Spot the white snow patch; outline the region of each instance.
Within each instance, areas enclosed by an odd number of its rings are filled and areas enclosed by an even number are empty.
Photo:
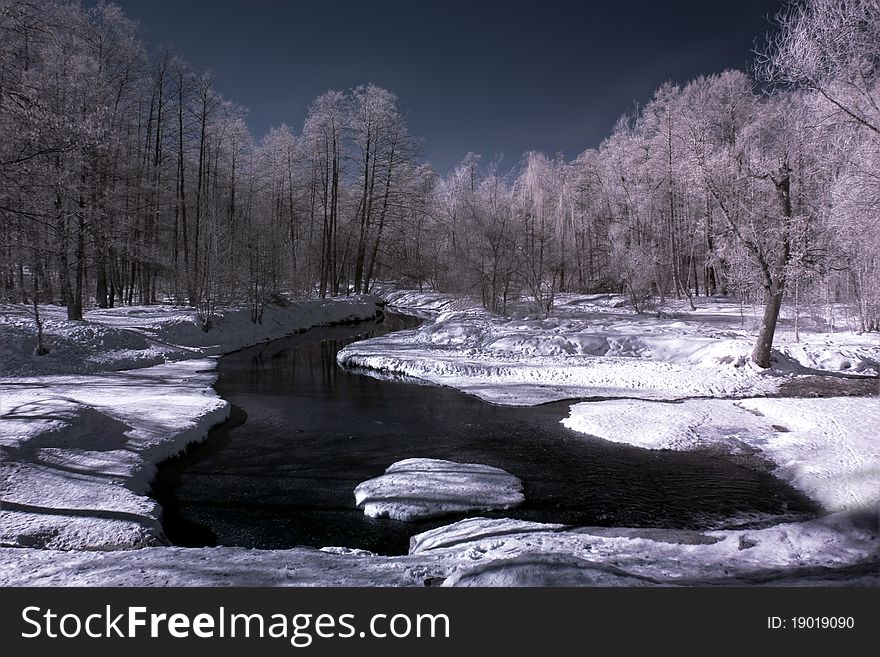
[[[658,581],[633,575],[613,566],[594,562],[571,555],[537,552],[527,552],[514,557],[482,561],[478,565],[456,571],[441,584],[445,587],[494,587],[617,586],[635,587],[658,585]]]
[[[91,549],[133,547],[162,541],[159,504],[147,496],[157,463],[183,450],[188,444],[205,438],[210,428],[228,417],[228,404],[210,388],[215,379],[213,358],[169,363],[139,370],[80,376],[28,377],[0,380],[0,495],[3,511],[0,515],[0,544],[69,549],[85,547]]]
[[[417,554],[453,546],[460,543],[495,537],[507,534],[518,535],[534,531],[548,532],[564,530],[565,526],[560,524],[538,523],[508,518],[491,520],[484,518],[469,518],[415,535],[410,539],[409,554]]]
[[[89,310],[81,322],[67,320],[64,309],[56,306],[41,306],[46,345],[51,349],[46,356],[35,356],[36,326],[28,307],[8,305],[0,306],[0,376],[54,374],[81,374],[146,367],[167,362],[218,355],[270,340],[284,337],[317,326],[368,319],[377,316],[379,299],[371,294],[343,298],[306,300],[265,307],[262,323],[251,322],[250,309],[231,307],[218,309],[209,332],[202,331],[193,308],[173,306],[147,306]]]
[[[734,450],[740,443],[757,444],[772,437],[776,433],[770,424],[726,400],[691,400],[673,403],[660,403],[620,399],[597,402],[583,402],[570,407],[569,416],[561,421],[563,425],[573,430],[610,441],[629,444],[649,449],[667,449],[684,450],[695,449],[721,443]]]
[[[424,586],[427,581],[441,581],[452,571],[446,559],[378,556],[302,548],[286,550],[257,550],[242,548],[196,548],[150,547],[142,549],[109,552],[14,549],[0,549],[0,585],[5,586],[241,586]]]
[[[652,449],[685,450],[716,445],[735,450],[744,446],[758,450],[777,466],[774,473],[808,495],[830,511],[880,508],[880,408],[877,397],[837,397],[816,399],[782,398],[743,399],[736,402],[724,400],[692,400],[674,404],[627,400],[579,403],[571,406],[569,416],[561,422],[571,429],[607,440]]]
[[[253,550],[242,548],[182,548],[158,547],[110,552],[0,549],[0,586],[422,586],[426,584],[478,585],[641,585],[805,585],[880,585],[880,563],[876,549],[880,538],[876,515],[840,513],[803,523],[783,524],[763,529],[702,532],[668,529],[620,528],[562,528],[557,525],[477,518],[432,530],[433,544],[404,556],[390,557],[340,549]]]
[[[778,466],[776,474],[821,503],[829,511],[856,509],[873,509],[880,512],[880,398],[840,398],[792,399],[748,399],[737,402],[743,409],[762,414],[764,420],[776,427],[787,429],[756,445]]]
[[[880,538],[876,515],[863,513],[839,513],[807,522],[782,524],[762,529],[700,532],[684,530],[624,528],[581,528],[561,529],[558,525],[475,518],[432,530],[412,538],[410,555],[454,558],[457,572],[445,584],[525,585],[546,584],[587,584],[594,576],[596,585],[631,584],[625,577],[649,578],[655,582],[669,584],[754,583],[756,578],[776,579],[797,578],[807,569],[849,568],[854,564],[864,564],[865,576],[875,583],[880,582],[877,542]],[[833,580],[833,574],[826,573],[826,580]],[[615,569],[610,573],[599,564]]]
[[[373,287],[373,292],[382,298],[387,305],[404,312],[422,317],[433,317],[440,313],[455,310],[475,309],[479,307],[475,302],[464,296],[430,291],[403,290],[391,285],[378,285]]]
[[[384,294],[388,298],[432,309],[431,321],[416,330],[403,331],[351,344],[337,354],[340,365],[380,376],[402,375],[461,390],[490,402],[508,405],[527,405],[579,397],[630,397],[665,400],[692,397],[742,397],[773,393],[793,374],[819,370],[839,370],[870,375],[880,372],[880,340],[875,336],[843,332],[830,334],[802,331],[798,344],[781,327],[773,369],[761,370],[750,361],[755,332],[739,313],[740,305],[721,300],[709,300],[697,311],[638,315],[621,305],[623,300],[609,295],[566,295],[557,306],[556,315],[546,319],[500,317],[460,300],[457,309],[449,295],[397,291]]]
[[[412,458],[396,462],[387,468],[384,475],[359,484],[354,492],[357,505],[363,508],[366,515],[376,518],[385,517],[398,520],[408,521],[476,510],[507,509],[523,503],[522,484],[518,478],[499,468],[481,464],[460,463],[436,459]]]

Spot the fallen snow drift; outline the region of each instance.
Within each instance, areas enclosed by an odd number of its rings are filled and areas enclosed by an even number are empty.
[[[363,508],[366,515],[376,518],[385,517],[398,520],[408,521],[476,510],[507,509],[523,503],[522,484],[519,479],[502,469],[480,464],[467,464],[435,459],[412,458],[396,462],[389,467],[382,476],[363,482],[356,487],[354,492],[357,505]]]
[[[501,317],[472,306],[446,311],[452,301],[434,299],[430,293],[398,292],[394,298],[416,307],[441,308],[430,322],[415,330],[399,332],[351,344],[337,354],[340,365],[380,376],[404,375],[432,383],[449,386],[491,402],[509,405],[527,405],[579,397],[636,397],[642,399],[677,399],[701,396],[743,397],[774,393],[791,373],[833,370],[875,376],[880,370],[880,341],[874,336],[847,332],[832,334],[803,332],[797,344],[781,326],[772,369],[762,371],[749,361],[755,334],[739,314],[739,305],[721,300],[706,301],[699,311],[637,315],[623,306],[623,301],[614,295],[565,296],[557,306],[556,316],[544,319]]]
[[[585,402],[573,405],[562,423],[571,429],[607,440],[652,449],[686,450],[721,445],[730,450],[756,449],[777,466],[774,473],[814,499],[829,511],[880,508],[880,405],[877,398],[846,398],[809,399],[789,398],[744,399],[735,402],[724,400],[691,400],[675,404],[628,400],[616,400],[597,403]]]

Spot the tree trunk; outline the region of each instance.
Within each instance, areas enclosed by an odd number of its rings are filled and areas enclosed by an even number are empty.
[[[189,244],[187,212],[185,172],[185,153],[184,110],[185,103],[184,96],[184,80],[183,71],[178,71],[178,154],[177,181],[178,203],[184,264],[184,284],[187,289],[187,296],[191,297],[189,269]]]
[[[68,304],[68,319],[78,321],[83,319],[83,293],[85,269],[85,232],[84,221],[81,217],[77,223],[78,226],[74,286],[74,293],[72,297],[72,305]]]
[[[106,263],[103,256],[100,256],[96,264],[96,275],[97,279],[96,288],[96,301],[99,308],[107,308],[109,304],[108,299],[108,284],[106,267]]]
[[[328,282],[331,296],[338,296],[340,283],[338,270],[337,253],[338,236],[337,231],[339,184],[340,178],[338,145],[336,136],[334,133],[332,151],[333,156],[332,163],[331,194],[330,205],[330,218],[328,242],[329,269]]]
[[[771,352],[773,339],[780,311],[786,281],[785,270],[789,263],[791,254],[789,238],[789,227],[793,215],[792,211],[790,190],[791,178],[791,170],[785,163],[780,169],[779,179],[770,176],[778,193],[785,223],[783,243],[774,268],[764,266],[764,283],[767,295],[761,328],[752,355],[753,362],[763,368],[769,368],[771,364]]]
[[[771,353],[774,335],[779,316],[784,290],[783,285],[775,283],[770,286],[765,304],[763,319],[756,343],[751,356],[753,362],[761,368],[769,368],[771,364]]]
[[[370,134],[368,129],[364,155],[363,172],[363,187],[359,209],[360,221],[354,269],[354,291],[360,294],[367,248],[367,232],[369,227],[372,190],[373,185],[370,179],[371,149],[371,143]]]
[[[36,263],[37,259],[36,254],[34,258],[35,264],[33,271],[33,285],[34,289],[33,298],[33,309],[37,333],[37,341],[36,354],[40,356],[48,354],[49,350],[45,345],[44,341],[43,324],[39,308],[40,284],[40,273],[41,267]]]

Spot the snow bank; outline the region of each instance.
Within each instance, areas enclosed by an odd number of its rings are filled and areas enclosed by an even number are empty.
[[[49,355],[35,356],[36,325],[28,309],[22,306],[0,306],[0,376],[54,374],[83,374],[146,367],[167,362],[222,354],[318,326],[374,318],[379,312],[379,298],[369,295],[353,297],[299,301],[283,306],[267,306],[260,325],[251,321],[247,308],[220,308],[209,332],[202,331],[193,308],[169,306],[127,307],[89,310],[83,322],[67,321],[64,309],[54,306],[41,306],[46,346],[50,347]]]
[[[0,586],[293,586],[557,585],[803,585],[880,585],[880,563],[877,556],[878,531],[876,522],[856,514],[840,513],[804,523],[786,524],[762,529],[701,532],[678,530],[607,528],[571,528],[509,520],[471,519],[433,530],[430,543],[420,535],[413,539],[423,547],[401,557],[387,557],[339,549],[323,550],[304,548],[268,551],[239,548],[184,548],[158,547],[110,552],[0,549]]]
[[[880,411],[878,398],[837,398],[817,399],[779,398],[745,399],[735,402],[724,400],[692,400],[676,404],[656,403],[634,400],[616,400],[597,403],[584,402],[572,406],[563,424],[571,429],[607,440],[652,449],[686,450],[722,444],[728,450],[756,449],[777,466],[774,474],[806,493],[829,511],[864,509],[880,510]]]
[[[824,398],[820,399],[750,399],[739,401],[739,406],[753,413],[780,430],[773,438],[755,445],[778,466],[776,474],[818,501],[829,510],[872,509],[880,513],[880,407],[878,398]]]
[[[755,370],[749,366],[737,368],[725,362],[698,372],[689,366],[635,358],[573,354],[565,356],[540,354],[499,356],[477,351],[465,345],[443,347],[413,342],[421,337],[410,330],[352,344],[340,351],[336,357],[341,366],[367,374],[375,373],[380,377],[399,375],[454,388],[488,402],[505,405],[524,406],[575,398],[633,396],[645,399],[676,399],[698,396],[746,396],[772,393],[778,390],[781,379]],[[467,342],[470,330],[463,326],[452,341]],[[551,338],[542,349],[555,348]]]
[[[545,523],[539,523],[507,518],[501,519],[469,518],[415,535],[410,539],[409,554],[419,554],[434,550],[452,547],[464,543],[488,539],[490,542],[499,536],[506,535],[521,535],[533,532],[547,533],[566,530],[565,525]]]
[[[638,400],[609,400],[598,403],[583,402],[570,407],[569,416],[561,421],[563,425],[573,430],[610,441],[629,444],[649,449],[689,450],[703,448],[720,443],[732,450],[748,441],[757,445],[775,436],[775,429],[768,423],[726,400],[692,400],[676,403],[654,403]]]
[[[277,586],[424,586],[432,581],[442,582],[451,570],[447,560],[417,557],[392,558],[370,555],[341,554],[309,548],[296,548],[288,550],[256,550],[241,548],[192,548],[152,547],[143,549],[109,552],[0,549],[0,586],[239,586],[256,587]]]
[[[456,569],[444,585],[637,585],[645,583],[680,584],[743,584],[802,577],[813,570],[829,569],[814,575],[830,584],[838,577],[851,581],[861,576],[873,583],[880,583],[877,543],[880,537],[875,515],[840,513],[811,521],[751,530],[696,531],[622,528],[582,528],[562,529],[557,525],[476,518],[435,529],[413,538],[410,555],[452,559]],[[835,576],[833,568],[846,571]]]
[[[880,371],[880,341],[876,336],[839,333],[833,335],[802,332],[802,343],[779,342],[773,369],[761,370],[749,361],[755,334],[744,326],[737,305],[714,300],[696,313],[679,312],[637,315],[623,306],[621,298],[605,295],[564,295],[557,307],[556,316],[547,319],[498,317],[473,306],[449,311],[450,299],[432,300],[432,293],[395,292],[388,297],[437,308],[432,321],[416,330],[395,333],[349,345],[338,354],[338,362],[345,367],[385,375],[403,375],[455,388],[496,404],[527,405],[579,397],[636,397],[642,399],[680,399],[690,397],[738,397],[773,394],[790,374],[834,370],[871,375]]]
[[[435,459],[412,458],[396,462],[387,468],[384,475],[359,484],[354,492],[357,505],[363,508],[366,515],[376,518],[385,517],[398,520],[408,521],[476,510],[505,509],[511,508],[523,502],[522,483],[518,478],[501,469],[481,464],[467,464]]]
[[[657,581],[627,573],[616,567],[590,561],[570,555],[538,552],[534,553],[529,552],[512,558],[490,560],[471,567],[459,570],[443,581],[442,587],[485,587],[489,586],[512,587],[594,586],[620,586],[633,587],[658,585]]]
[[[160,505],[147,496],[157,463],[183,450],[188,444],[205,438],[210,428],[228,417],[228,405],[213,392],[215,360],[201,359],[166,364],[140,370],[80,376],[36,377],[0,380],[0,495],[3,511],[0,515],[0,545],[68,549],[120,549],[163,542]]]
[[[480,307],[475,302],[464,296],[430,291],[402,290],[390,285],[380,285],[373,288],[374,293],[381,297],[386,304],[403,312],[423,317],[433,317],[440,313],[458,310],[474,309]]]

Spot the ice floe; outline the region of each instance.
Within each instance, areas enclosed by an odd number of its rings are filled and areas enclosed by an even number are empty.
[[[522,483],[518,478],[499,468],[481,464],[461,463],[436,459],[412,458],[396,462],[387,468],[383,475],[359,484],[354,491],[357,505],[363,508],[366,515],[376,518],[387,518],[408,521],[476,510],[508,509],[523,503]]]

